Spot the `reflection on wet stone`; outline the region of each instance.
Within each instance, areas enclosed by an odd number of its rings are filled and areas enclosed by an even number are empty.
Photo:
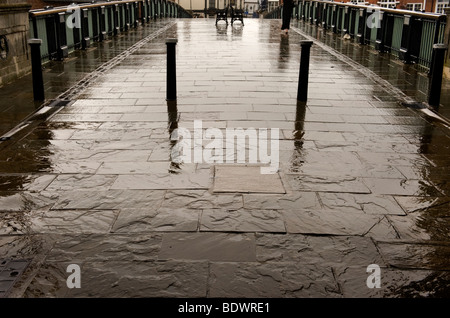
[[[23,296],[27,298],[62,298],[67,297],[67,293],[70,292],[66,282],[67,276],[67,271],[66,273],[67,266],[71,263],[44,263],[39,269],[36,275],[28,286]]]
[[[180,19],[170,28],[108,70],[79,95],[71,106],[63,107],[50,119],[28,128],[8,143],[0,143],[0,258],[32,260],[10,297],[393,297],[449,297],[449,172],[450,136],[448,128],[418,112],[400,105],[387,88],[366,76],[339,53],[353,54],[358,63],[382,73],[382,77],[408,88],[416,74],[408,65],[408,74],[395,63],[390,63],[395,79],[385,72],[381,57],[328,34],[325,38],[312,25],[297,21],[289,37],[280,36],[277,20],[247,19],[245,27],[231,30],[210,28],[208,19]],[[202,120],[204,128],[218,128],[223,134],[227,128],[279,128],[279,171],[271,175],[261,175],[259,165],[212,162],[177,163],[171,155],[176,141],[170,137],[179,126],[193,131],[195,120]],[[309,100],[305,104],[295,101],[302,31],[328,42],[337,51],[332,54],[319,45],[312,48]],[[164,46],[161,41],[168,36],[178,38],[178,101],[164,101]],[[75,63],[91,70],[102,53],[112,53],[111,46],[83,52],[84,57],[49,65],[47,75],[66,77],[59,69]],[[161,18],[109,43],[124,49],[169,23]],[[82,288],[69,290],[66,285],[66,266],[73,262],[82,267]],[[367,289],[368,264],[380,265],[382,273],[381,289]],[[252,147],[247,146],[246,160]]]
[[[335,297],[339,297],[339,291],[330,269],[322,267],[316,264],[306,265],[302,265],[295,262],[258,264],[240,262],[242,263],[212,263],[210,270],[209,288],[211,297],[229,297],[231,289],[236,297],[261,297],[265,298],[296,297]]]
[[[161,208],[156,211],[135,209],[123,209],[120,213],[114,224],[112,231],[119,233],[149,232],[158,231],[181,231],[188,232],[197,231],[198,227],[200,210],[196,209],[189,209],[179,208],[173,209]]]
[[[73,235],[65,235],[57,239],[54,247],[51,251],[46,259],[49,262],[69,262],[78,263],[94,261],[141,261],[156,260],[160,249],[161,239],[161,234],[146,234],[129,236],[125,235],[93,234],[83,235],[75,234]]]
[[[235,232],[286,232],[285,225],[279,212],[274,210],[255,210],[241,209],[233,211],[234,210],[218,209],[207,209],[202,212],[200,224],[200,231],[227,231],[229,230]]]
[[[308,176],[304,176],[288,175],[287,177],[289,184],[293,190],[308,191],[338,192],[361,193],[371,193],[368,187],[358,178],[349,176],[336,177],[314,176],[316,177]]]
[[[192,261],[188,262],[174,261],[158,262],[160,261],[150,262],[109,261],[100,263],[90,262],[85,263],[83,267],[84,286],[80,289],[73,289],[69,291],[68,297],[106,297],[110,298],[155,297],[183,297],[188,298],[206,297],[207,275],[208,262],[204,261]],[[139,276],[134,274],[139,272]]]
[[[445,287],[450,280],[450,278],[447,272],[435,272],[427,270],[404,270],[381,267],[382,277],[382,281],[381,288],[375,288],[371,289],[367,288],[365,282],[367,278],[366,266],[353,266],[342,270],[337,270],[337,279],[342,289],[343,296],[349,298],[401,298],[442,297],[447,298],[449,294]]]

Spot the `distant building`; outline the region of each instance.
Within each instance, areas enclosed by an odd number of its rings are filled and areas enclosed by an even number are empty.
[[[252,16],[254,12],[255,13],[258,12],[260,8],[260,5],[259,0],[245,0],[244,5],[244,11],[248,13],[248,16]]]
[[[197,12],[204,12],[205,9],[222,9],[231,3],[232,5],[242,9],[247,9],[250,14],[261,9],[271,11],[280,5],[280,0],[173,0],[187,10]],[[377,5],[381,7],[393,8],[409,10],[430,12],[444,14],[443,8],[450,7],[450,0],[352,0],[350,1],[343,1],[361,4],[370,4]],[[26,0],[32,7],[32,9],[40,9],[46,6],[51,6],[55,7],[68,5],[73,2],[78,3],[85,3],[91,1],[71,0]]]
[[[66,6],[74,2],[80,2],[78,3],[87,2],[89,1],[82,1],[66,0],[68,1],[62,0],[27,0],[25,1],[31,5],[31,10],[39,9],[43,9],[47,6],[54,7]]]
[[[353,3],[364,4],[371,4],[380,6],[380,7],[401,9],[415,11],[421,11],[444,14],[443,8],[450,6],[449,4],[449,0],[354,0]]]

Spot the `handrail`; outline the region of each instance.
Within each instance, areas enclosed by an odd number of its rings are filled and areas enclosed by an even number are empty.
[[[130,3],[143,2],[146,0],[123,0],[121,1],[107,1],[91,3],[84,3],[86,4],[80,3],[73,3],[67,6],[58,7],[50,9],[40,9],[30,10],[29,13],[31,17],[37,17],[46,15],[59,13],[63,12],[67,12],[67,10],[71,5],[75,5],[79,7],[80,9],[101,7],[107,5],[113,5],[117,4]],[[176,2],[168,0],[161,0],[163,1],[176,3]]]
[[[374,5],[366,5],[356,4],[349,2],[345,3],[341,2],[314,0],[307,0],[310,2],[324,3],[334,5],[347,6],[349,7],[365,9],[370,8],[378,10],[385,12],[392,13],[408,15],[413,15],[418,17],[434,19],[439,19],[446,16],[440,14],[434,13],[430,13],[400,9],[387,8]],[[300,2],[305,2],[304,0]]]
[[[424,12],[414,11],[402,9],[387,8],[374,5],[368,5],[356,4],[349,2],[338,2],[323,0],[299,0],[298,3],[305,2],[319,3],[321,4],[334,5],[354,8],[367,9],[372,9],[379,10],[383,12],[398,14],[409,15],[424,18],[435,20],[442,20],[446,18],[446,15],[434,13],[428,12],[430,13]],[[271,11],[264,14],[264,16],[268,16],[272,13],[279,11],[282,6],[278,6]],[[296,2],[295,5],[299,5]]]
[[[101,42],[112,36],[116,36],[121,33],[161,18],[193,18],[191,14],[174,1],[164,0],[144,0],[102,1],[97,2],[74,4],[62,7],[33,10],[29,11],[30,27],[30,37],[42,39],[40,50],[42,60],[64,60],[69,53],[77,49],[86,49],[94,42]],[[75,11],[80,11],[77,15],[73,15]]]
[[[330,31],[356,41],[362,45],[369,45],[381,53],[388,52],[408,64],[415,63],[430,70],[433,56],[433,45],[444,42],[445,35],[445,26],[447,22],[447,16],[442,14],[420,12],[400,9],[386,8],[378,6],[339,2],[327,0],[301,0],[294,3],[293,18],[310,23],[322,28],[325,32]],[[283,9],[281,5],[264,15],[265,19],[281,18]]]

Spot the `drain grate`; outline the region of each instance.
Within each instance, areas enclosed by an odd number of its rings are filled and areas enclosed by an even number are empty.
[[[52,107],[63,107],[68,105],[72,102],[71,100],[57,99],[55,100],[54,100],[47,106]]]
[[[428,107],[423,103],[419,102],[418,102],[404,102],[401,104],[405,107],[413,109],[424,109]]]
[[[22,274],[29,264],[30,260],[6,259],[0,259],[0,298],[6,297],[8,293]]]

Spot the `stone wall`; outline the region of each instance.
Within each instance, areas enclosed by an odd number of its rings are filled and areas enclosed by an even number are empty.
[[[0,86],[10,82],[17,78],[26,74],[31,70],[31,66],[27,43],[29,28],[29,19],[28,12],[31,6],[23,0],[0,0]]]

